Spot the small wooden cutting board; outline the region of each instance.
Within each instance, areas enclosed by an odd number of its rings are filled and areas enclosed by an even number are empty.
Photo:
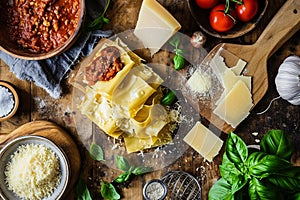
[[[0,148],[1,148],[10,141],[20,136],[33,135],[41,136],[45,137],[53,142],[63,149],[68,157],[70,164],[71,172],[69,184],[65,193],[63,199],[68,197],[68,193],[73,189],[75,184],[77,181],[80,172],[81,162],[80,153],[78,149],[76,144],[68,133],[56,124],[52,122],[46,121],[35,121],[24,124],[10,133],[5,135],[0,135]]]

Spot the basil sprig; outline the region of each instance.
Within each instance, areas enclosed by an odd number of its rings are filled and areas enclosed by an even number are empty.
[[[183,56],[183,50],[179,48],[180,40],[179,36],[178,35],[174,35],[176,36],[173,36],[171,40],[169,41],[170,45],[172,45],[174,48],[175,56],[173,57],[174,67],[175,70],[179,70],[183,68],[185,64],[185,60]]]
[[[226,148],[223,157],[222,163],[219,168],[222,177],[213,185],[209,192],[208,199],[212,200],[249,199],[253,200],[260,199],[274,199],[278,200],[283,199],[299,199],[300,195],[300,166],[293,166],[290,160],[293,153],[293,147],[287,135],[282,130],[269,130],[262,139],[260,144],[261,150],[249,153],[246,145],[242,139],[232,132],[230,133],[226,142]]]
[[[101,186],[101,194],[103,198],[111,200],[117,200],[121,198],[120,194],[117,191],[114,185],[116,184],[123,183],[130,180],[132,174],[137,176],[140,175],[144,174],[151,171],[151,167],[137,166],[138,167],[129,164],[128,160],[125,157],[117,155],[116,158],[116,164],[119,169],[123,171],[123,173],[118,176],[112,183],[109,183],[102,181]]]
[[[153,169],[150,167],[138,166],[130,165],[128,160],[125,157],[117,155],[116,158],[116,162],[117,168],[123,171],[123,173],[118,176],[113,182],[109,183],[102,180],[101,183],[101,191],[100,189],[101,194],[104,199],[113,200],[117,200],[121,198],[120,194],[118,192],[115,187],[116,184],[121,183],[128,181],[129,181],[133,174],[134,175],[136,176],[141,175],[149,172]],[[82,179],[79,179],[77,186],[76,185],[77,200],[92,200],[89,190],[85,183]],[[92,143],[90,147],[90,151],[89,152],[92,159],[99,161],[104,161],[104,156],[103,149],[98,145],[94,143]]]
[[[130,178],[132,174],[136,175],[136,176],[144,174],[149,172],[153,169],[149,167],[140,166],[136,167],[132,165],[133,166],[130,166],[128,161],[125,157],[121,156],[117,156],[116,159],[116,163],[118,168],[124,172],[118,176],[114,181],[114,182],[118,183],[122,183],[128,181]]]

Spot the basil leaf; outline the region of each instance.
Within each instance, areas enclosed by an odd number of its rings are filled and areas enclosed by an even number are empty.
[[[128,181],[131,175],[131,172],[127,171],[123,173],[117,177],[114,181],[114,182],[121,183]]]
[[[76,190],[77,200],[92,200],[91,195],[90,197],[90,193],[86,184],[82,178],[79,178],[78,182],[75,189]]]
[[[299,192],[300,190],[300,167],[296,166],[292,166],[294,167],[287,168],[283,170],[278,171],[278,172],[273,174],[266,179],[269,181],[276,186],[277,186],[285,190],[294,192],[297,191]]]
[[[267,177],[271,174],[273,174],[279,171],[279,170],[288,168],[292,166],[293,165],[289,162],[275,155],[270,155],[263,152],[255,152],[251,154],[247,160],[247,165],[249,170],[249,174],[255,177],[259,178],[263,178]]]
[[[98,161],[104,161],[104,156],[103,149],[98,145],[94,143],[92,143],[90,147],[90,151],[89,152],[92,159]]]
[[[235,164],[236,167],[240,170],[245,171],[241,169],[245,166],[243,165],[247,159],[248,155],[248,150],[246,145],[242,139],[238,136],[232,132],[230,132],[228,138],[226,142],[226,154],[228,158],[231,162]]]
[[[233,193],[234,193],[241,189],[248,181],[248,176],[246,176],[238,170],[232,162],[231,163],[225,153],[223,156],[222,165],[219,166],[220,173],[222,177],[223,178],[231,185],[232,189],[231,189]]]
[[[269,154],[276,155],[284,159],[289,160],[290,160],[293,153],[293,149],[294,149],[291,142],[286,134],[281,130],[271,130],[266,133],[266,134],[262,139],[260,143],[260,146],[261,150]]]
[[[105,181],[102,181],[101,186],[101,194],[103,198],[111,200],[117,200],[121,198],[119,194],[116,190],[114,186],[112,185],[114,184],[103,182]]]
[[[130,167],[130,166],[128,161],[125,157],[117,155],[116,158],[116,164],[118,168],[124,171],[128,171]]]
[[[234,195],[233,193],[232,195],[231,186],[224,178],[220,178],[212,187],[209,192],[208,197],[209,200],[234,200]]]
[[[185,63],[185,61],[182,55],[178,54],[176,54],[173,59],[174,63],[174,68],[175,70],[179,70],[183,68]]]
[[[153,170],[152,169],[151,167],[146,167],[141,166],[134,168],[135,169],[131,172],[135,175],[141,175],[149,172]]]
[[[164,96],[161,101],[161,104],[164,105],[169,106],[173,104],[176,99],[176,94],[173,92],[175,91],[169,90]]]
[[[267,200],[274,199],[279,200],[284,199],[284,196],[282,192],[277,188],[269,184],[264,183],[258,179],[253,177],[250,181],[249,184],[249,196],[251,200]]]

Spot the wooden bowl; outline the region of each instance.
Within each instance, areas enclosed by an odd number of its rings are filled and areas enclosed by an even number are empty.
[[[84,0],[80,0],[80,12],[79,19],[77,25],[77,26],[74,31],[68,39],[61,45],[45,53],[36,53],[34,52],[24,48],[15,41],[11,38],[7,27],[4,22],[0,23],[1,27],[0,34],[0,50],[14,57],[27,60],[40,60],[49,58],[59,54],[65,51],[71,46],[72,46],[78,37],[84,20],[86,9]],[[0,4],[5,5],[8,0],[0,0]]]
[[[9,114],[2,117],[0,117],[0,122],[5,121],[11,118],[16,112],[18,108],[19,104],[19,98],[17,93],[13,86],[6,82],[0,81],[0,86],[1,86],[8,89],[10,93],[11,92],[12,93],[14,101],[14,106],[12,110],[11,110]]]
[[[194,19],[198,25],[203,31],[212,36],[223,39],[236,38],[245,34],[254,29],[259,22],[263,16],[268,6],[268,0],[258,0],[259,5],[259,9],[257,15],[251,21],[246,23],[242,22],[238,22],[233,29],[230,30],[224,33],[221,33],[216,31],[210,26],[209,19],[210,9],[202,9],[198,7],[195,0],[187,0],[189,9]]]

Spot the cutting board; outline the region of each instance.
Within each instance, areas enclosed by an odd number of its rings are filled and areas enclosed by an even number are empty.
[[[212,49],[203,61],[206,64],[210,62],[215,54],[221,49],[223,49],[223,57],[228,67],[235,66],[229,63],[236,63],[237,57],[247,62],[246,68],[244,70],[243,74],[252,77],[252,92],[253,108],[264,96],[268,88],[268,75],[267,62],[271,55],[275,52],[292,36],[300,29],[300,0],[287,0],[273,18],[255,43],[250,45],[235,44],[229,43],[221,43]],[[212,109],[199,105],[201,114],[213,124],[225,133],[228,133],[235,129],[228,124],[213,113]]]
[[[70,181],[64,196],[67,197],[69,192],[73,189],[76,182],[78,178],[80,171],[81,162],[80,153],[76,145],[76,144],[68,133],[53,122],[45,121],[35,121],[24,124],[10,133],[5,135],[0,135],[0,147],[2,148],[5,144],[14,139],[21,136],[32,135],[43,136],[50,140],[62,148],[68,157],[70,163],[71,171]]]

